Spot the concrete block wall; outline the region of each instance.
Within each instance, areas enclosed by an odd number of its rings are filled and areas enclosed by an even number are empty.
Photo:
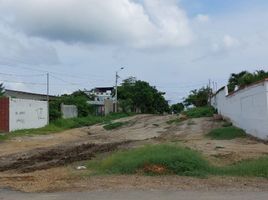
[[[218,111],[221,114],[232,121],[234,125],[243,129],[249,134],[253,135],[253,136],[264,140],[268,140],[268,80],[263,81],[247,87],[230,94],[226,95],[226,91],[224,90],[219,91],[212,99],[212,104]]]
[[[78,111],[77,106],[73,105],[67,105],[61,104],[61,110],[62,116],[64,119],[73,118],[77,118],[78,116]]]

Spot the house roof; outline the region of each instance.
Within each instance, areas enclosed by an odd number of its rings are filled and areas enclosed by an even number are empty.
[[[46,100],[47,99],[47,95],[45,94],[34,93],[21,91],[5,89],[4,96],[19,98],[33,99],[32,98],[32,97],[38,99],[42,100]],[[49,98],[54,99],[57,97],[53,95],[49,95]]]

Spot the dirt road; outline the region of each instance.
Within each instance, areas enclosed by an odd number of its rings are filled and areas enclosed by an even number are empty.
[[[253,188],[253,190],[268,191],[268,180],[259,179],[230,181],[232,178],[224,179],[210,178],[207,182],[194,179],[188,184],[190,178],[177,177],[173,178],[169,177],[156,179],[137,176],[131,176],[125,177],[119,176],[102,178],[100,177],[90,177],[85,179],[85,174],[74,169],[85,160],[92,159],[97,155],[101,153],[108,154],[118,149],[125,149],[134,148],[148,144],[173,143],[183,145],[202,152],[213,164],[220,165],[230,164],[238,161],[250,158],[256,158],[268,154],[268,145],[249,138],[230,140],[211,140],[204,135],[213,129],[222,126],[222,122],[216,121],[211,118],[189,119],[182,122],[166,123],[177,118],[176,116],[139,115],[122,119],[116,121],[128,122],[123,127],[108,131],[104,129],[102,124],[65,131],[60,133],[42,136],[28,137],[20,137],[1,143],[0,156],[0,187],[9,187],[28,192],[53,191],[69,190],[72,188],[82,188],[86,190],[95,190],[107,188],[121,189],[121,185],[133,189],[141,187],[159,189],[164,186],[170,187],[175,184],[175,189],[196,189],[196,185],[199,184],[214,190],[216,184],[220,187],[233,187],[246,189]],[[114,184],[120,187],[114,188]]]
[[[268,200],[268,192],[207,192],[185,191],[141,191],[137,190],[127,191],[122,191],[96,192],[91,192],[69,193],[55,193],[29,194],[0,190],[0,200],[12,200],[16,199],[25,200],[72,200],[85,200],[83,199],[92,200],[107,200],[105,199],[114,200],[126,200],[124,199],[133,200],[210,200],[214,199],[221,200],[250,200],[254,199],[261,200]]]

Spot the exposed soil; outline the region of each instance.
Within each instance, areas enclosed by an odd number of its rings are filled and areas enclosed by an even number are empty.
[[[72,192],[89,191],[108,191],[129,190],[133,189],[146,190],[181,190],[204,191],[224,191],[228,192],[235,191],[253,191],[255,192],[268,191],[268,180],[261,178],[247,178],[225,177],[209,177],[205,179],[188,177],[174,176],[153,176],[131,175],[126,175],[92,176],[85,176],[83,171],[76,171],[73,167],[50,168],[52,169],[38,171],[24,174],[4,172],[0,173],[0,185],[9,188],[25,192],[60,192],[68,191]]]
[[[231,140],[211,140],[204,135],[214,128],[221,127],[223,122],[214,120],[211,118],[189,119],[179,123],[168,124],[167,122],[176,118],[176,116],[137,115],[132,117],[121,119],[116,121],[129,122],[122,127],[109,131],[105,130],[101,124],[89,127],[80,128],[66,131],[60,133],[42,136],[26,137],[20,137],[0,143],[1,147],[0,152],[0,187],[6,186],[18,189],[24,191],[50,191],[61,190],[98,189],[121,188],[128,187],[133,188],[178,187],[180,188],[191,187],[195,188],[204,186],[209,188],[220,187],[226,185],[232,189],[232,186],[244,188],[252,188],[264,190],[268,188],[268,180],[264,179],[218,178],[220,177],[214,177],[207,179],[198,179],[173,176],[155,177],[131,176],[118,176],[98,177],[84,176],[83,172],[77,171],[74,166],[56,168],[54,167],[63,166],[79,161],[88,160],[94,158],[96,154],[103,153],[109,153],[118,149],[124,149],[135,148],[146,144],[177,143],[197,150],[203,153],[213,164],[220,165],[230,164],[244,159],[255,158],[268,154],[268,145],[251,138],[247,138]],[[147,166],[148,170],[165,170],[158,166]]]

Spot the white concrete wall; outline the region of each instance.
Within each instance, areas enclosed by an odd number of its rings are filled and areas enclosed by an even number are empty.
[[[9,120],[9,126],[10,131],[20,130],[23,129],[40,128],[46,126],[48,123],[48,102],[46,101],[27,100],[25,99],[16,99],[10,98],[10,106],[9,113],[10,111]]]
[[[268,140],[268,81],[264,81],[264,82],[247,87],[232,94],[228,96],[226,96],[225,90],[221,90],[212,100],[212,105],[217,108],[219,113],[228,118],[232,121],[234,125],[243,129],[249,134],[261,139]]]

